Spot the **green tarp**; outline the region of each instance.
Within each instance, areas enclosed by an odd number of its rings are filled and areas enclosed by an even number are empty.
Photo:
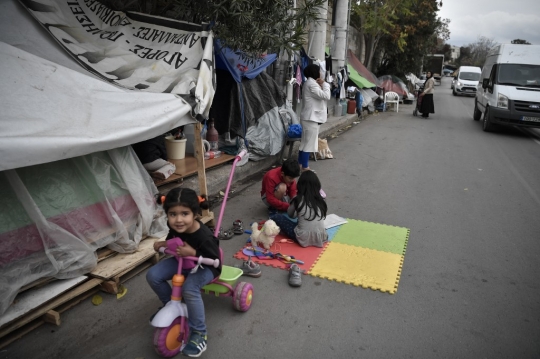
[[[349,73],[349,78],[360,88],[369,88],[376,87],[376,85],[372,83],[360,75],[351,65],[352,64],[347,64]]]

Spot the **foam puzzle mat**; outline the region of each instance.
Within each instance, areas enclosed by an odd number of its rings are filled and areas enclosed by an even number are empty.
[[[323,248],[313,247],[304,248],[295,243],[282,243],[284,236],[278,235],[270,251],[292,256],[303,261],[299,266],[303,272],[313,276],[357,286],[378,290],[392,294],[396,293],[399,282],[410,231],[406,228],[358,220],[348,219],[347,223],[328,229],[329,241]],[[260,259],[252,256],[252,261],[265,265],[286,270],[290,265],[276,259]],[[248,258],[241,249],[233,256],[238,259],[244,260]]]
[[[307,273],[311,275],[344,283],[382,291],[392,294],[396,292],[400,278],[407,244],[409,237],[410,229],[357,220],[348,219],[348,223],[341,225],[324,251]]]

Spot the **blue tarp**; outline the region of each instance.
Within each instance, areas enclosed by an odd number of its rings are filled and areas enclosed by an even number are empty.
[[[216,64],[216,68],[219,69],[228,70],[234,78],[236,82],[240,83],[242,78],[253,79],[277,59],[277,54],[268,54],[256,59],[246,58],[240,50],[234,51],[232,49],[225,47],[226,48],[221,47],[219,40],[216,40],[214,44]]]

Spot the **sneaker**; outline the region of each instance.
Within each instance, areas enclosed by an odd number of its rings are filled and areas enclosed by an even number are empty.
[[[252,261],[250,256],[248,259],[248,261],[244,261],[240,267],[237,267],[243,270],[243,275],[257,278],[261,276],[262,274],[260,267],[260,265]]]
[[[301,273],[300,269],[297,264],[293,263],[290,267],[289,272],[289,279],[288,281],[290,286],[296,287],[300,287],[301,285]]]
[[[186,346],[182,349],[182,354],[191,357],[198,357],[206,350],[207,346],[207,336],[197,331],[192,331],[190,337]]]

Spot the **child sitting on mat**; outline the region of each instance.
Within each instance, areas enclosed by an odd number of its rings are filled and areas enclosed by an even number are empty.
[[[276,214],[270,217],[280,228],[282,233],[299,244],[303,247],[312,246],[322,247],[324,243],[328,240],[328,235],[325,228],[324,222],[327,212],[327,205],[323,197],[324,193],[321,188],[321,184],[316,174],[312,171],[308,170],[303,172],[300,176],[297,185],[297,196],[293,198],[289,207],[288,206],[287,214],[290,218],[283,214]],[[297,223],[290,219],[298,217]]]
[[[261,198],[263,202],[267,205],[271,214],[278,212],[286,212],[289,207],[289,202],[297,193],[297,188],[295,178],[299,176],[300,170],[297,160],[289,159],[284,162],[281,167],[278,167],[267,172],[264,176],[262,181]]]

